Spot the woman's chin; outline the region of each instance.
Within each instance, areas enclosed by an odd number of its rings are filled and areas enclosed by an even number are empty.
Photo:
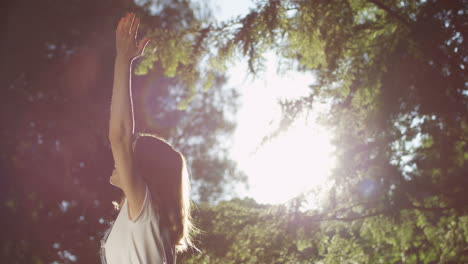
[[[109,179],[109,183],[114,186],[116,186],[113,181],[113,177],[111,176]]]
[[[118,184],[118,180],[114,179],[114,177],[110,177],[109,182],[110,184],[118,188],[120,188]]]

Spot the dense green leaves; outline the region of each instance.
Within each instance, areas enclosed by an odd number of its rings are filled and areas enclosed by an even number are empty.
[[[466,232],[467,226],[466,216],[458,217],[453,214],[443,217],[437,217],[438,212],[426,212],[418,210],[403,210],[398,218],[393,219],[380,215],[352,221],[318,221],[312,212],[293,212],[286,205],[270,206],[261,206],[248,199],[242,200],[236,199],[223,202],[213,207],[202,205],[197,209],[197,220],[206,233],[200,237],[198,244],[203,250],[203,254],[186,254],[181,257],[181,262],[186,263],[312,263],[403,263],[465,263],[468,259],[465,254],[468,245]]]

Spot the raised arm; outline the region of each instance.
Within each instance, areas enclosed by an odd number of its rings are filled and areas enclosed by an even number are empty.
[[[134,121],[133,106],[131,92],[131,65],[133,61],[143,53],[145,48],[149,41],[148,37],[142,40],[137,46],[136,41],[137,32],[140,21],[138,17],[133,13],[129,13],[119,21],[116,31],[116,54],[114,69],[114,79],[111,106],[111,111],[109,129],[109,139],[119,139],[131,136],[134,132]]]
[[[131,13],[121,19],[116,30],[116,49],[117,53],[115,61],[113,90],[112,94],[109,130],[109,138],[111,145],[113,155],[120,189],[122,189],[127,199],[128,213],[128,218],[132,220],[136,219],[141,210],[145,195],[145,187],[143,179],[135,171],[133,159],[132,140],[132,136],[134,132],[134,122],[133,107],[131,91],[131,65],[134,59],[140,56],[150,39],[145,38],[136,45],[136,36],[139,24],[139,19],[135,18],[135,14]]]

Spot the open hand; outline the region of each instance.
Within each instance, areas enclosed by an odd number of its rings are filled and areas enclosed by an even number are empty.
[[[141,56],[150,40],[149,38],[143,38],[137,45],[136,41],[138,28],[140,23],[140,18],[136,17],[135,13],[131,12],[126,14],[126,16],[121,18],[118,24],[116,31],[116,48],[117,56],[132,61],[137,57]]]

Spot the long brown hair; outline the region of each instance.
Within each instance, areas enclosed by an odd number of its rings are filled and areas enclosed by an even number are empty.
[[[153,206],[160,215],[160,220],[162,225],[168,228],[170,235],[172,245],[175,246],[176,252],[182,252],[191,247],[199,251],[194,245],[192,240],[194,235],[201,231],[195,227],[191,214],[191,208],[194,204],[190,197],[190,182],[186,159],[180,152],[176,150],[164,139],[155,134],[145,133],[141,132],[135,134],[133,138],[133,151],[136,170],[144,179],[151,193]],[[120,204],[113,203],[117,210],[121,208],[125,197],[122,197]]]

